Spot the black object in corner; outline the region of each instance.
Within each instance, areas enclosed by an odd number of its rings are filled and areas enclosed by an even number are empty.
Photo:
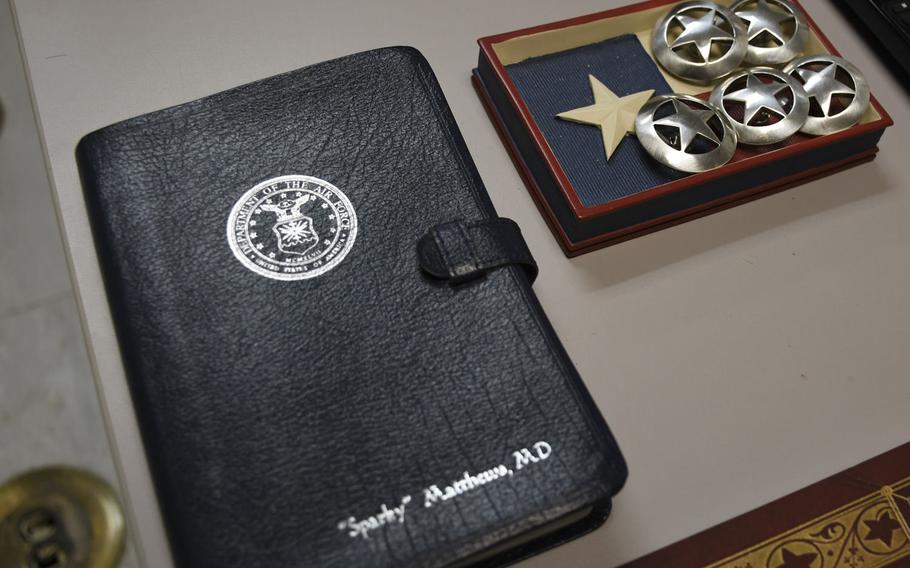
[[[905,89],[910,89],[910,0],[834,0],[834,4],[845,14],[864,37],[884,59],[885,64],[896,76]]]

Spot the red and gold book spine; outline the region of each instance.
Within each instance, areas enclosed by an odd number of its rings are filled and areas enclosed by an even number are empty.
[[[629,563],[622,568],[852,568],[910,567],[910,442],[803,489]]]

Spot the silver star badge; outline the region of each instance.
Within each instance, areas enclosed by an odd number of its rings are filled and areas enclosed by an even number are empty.
[[[851,63],[839,57],[826,54],[801,57],[793,61],[784,68],[784,72],[800,82],[811,102],[808,118],[801,131],[809,134],[820,135],[841,131],[857,123],[868,109],[870,97],[868,83],[860,71]]]
[[[694,44],[705,63],[711,61],[711,49],[715,41],[727,43],[733,43],[733,34],[719,27],[714,23],[717,17],[715,9],[710,9],[703,15],[699,17],[690,17],[683,14],[676,15],[676,19],[683,25],[684,29],[669,46],[674,49],[690,44]]]
[[[670,99],[675,112],[667,117],[653,121],[654,125],[670,126],[678,129],[678,150],[687,151],[697,136],[701,136],[717,145],[721,143],[717,135],[708,124],[708,120],[715,116],[715,111],[711,109],[694,109],[677,99]]]
[[[708,83],[731,72],[744,60],[747,47],[745,24],[728,9],[707,0],[691,0],[676,5],[657,22],[652,32],[651,46],[655,59],[670,73],[688,81],[699,83]]]
[[[788,89],[786,82],[772,82],[766,83],[759,79],[755,72],[750,70],[745,73],[746,85],[742,88],[726,95],[726,99],[743,103],[745,108],[744,115],[744,123],[749,124],[761,110],[775,113],[782,118],[786,113],[777,96],[782,90]]]
[[[759,65],[780,64],[789,61],[803,52],[808,42],[808,26],[804,16],[796,6],[788,0],[741,0],[730,7],[734,14],[748,24],[746,35],[748,44],[745,60],[749,64]]]
[[[758,145],[770,144],[782,141],[801,129],[808,115],[809,103],[806,93],[796,80],[772,68],[757,67],[733,74],[711,92],[710,101],[731,123],[737,134],[739,143]]]
[[[779,43],[783,43],[787,38],[788,34],[784,33],[782,24],[792,19],[792,14],[781,12],[772,8],[766,0],[757,0],[753,8],[749,10],[744,10],[734,11],[735,14],[748,22],[747,36],[750,41],[757,38],[760,34],[765,33],[769,35]]]
[[[856,93],[855,89],[838,81],[835,76],[838,66],[834,63],[830,63],[819,72],[808,68],[796,68],[796,73],[803,81],[804,88],[809,95],[817,100],[821,108],[821,112],[826,116],[832,116],[831,107],[832,98],[836,95],[847,95],[852,97]]]
[[[709,103],[688,95],[672,94],[653,97],[641,110],[636,120],[636,134],[640,142],[652,157],[664,165],[684,172],[701,172],[721,166],[731,159],[736,148],[737,139],[736,134],[728,120],[724,117]]]

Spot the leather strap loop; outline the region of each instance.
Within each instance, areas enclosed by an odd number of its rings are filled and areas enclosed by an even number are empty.
[[[536,277],[539,270],[515,221],[503,217],[470,223],[460,220],[443,223],[433,227],[418,241],[417,248],[419,262],[423,270],[434,277],[446,280],[453,284],[461,283],[481,277],[490,271],[508,265],[517,265],[524,269],[531,283]]]

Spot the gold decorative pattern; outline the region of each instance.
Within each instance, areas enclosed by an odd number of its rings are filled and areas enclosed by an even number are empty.
[[[876,568],[888,566],[900,559],[910,556],[910,476],[893,485],[885,485],[877,491],[831,512],[711,565],[706,568]]]

